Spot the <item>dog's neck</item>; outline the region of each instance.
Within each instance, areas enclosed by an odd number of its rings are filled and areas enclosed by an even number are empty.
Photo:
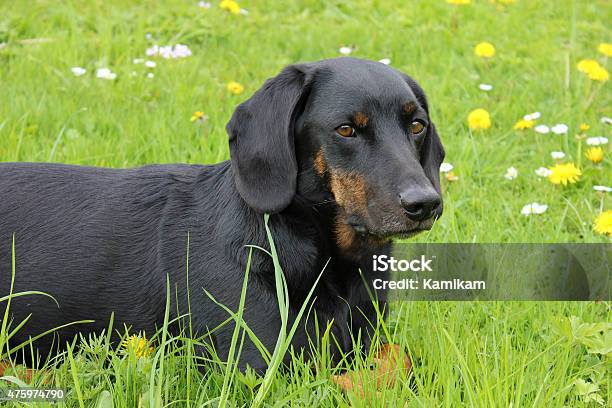
[[[340,262],[345,261],[335,246],[333,238],[332,208],[315,206],[309,201],[298,195],[286,209],[269,217],[268,226],[275,244],[276,252],[289,286],[310,288],[329,259]],[[228,194],[224,194],[225,201],[216,214],[216,233],[222,235],[217,241],[226,243],[221,250],[237,264],[239,268],[246,270],[249,253],[251,250],[251,276],[267,285],[274,286],[274,268],[271,257],[256,247],[271,251],[263,215],[249,207],[238,193],[230,166],[220,172],[218,181],[220,190],[232,191]],[[202,197],[210,194],[202,191]]]
[[[333,284],[335,274],[353,274],[359,279],[358,270],[371,259],[371,254],[380,252],[387,241],[381,245],[372,245],[368,239],[356,236],[349,252],[338,245],[337,214],[339,210],[333,199],[313,200],[313,195],[305,196],[298,191],[290,205],[279,213],[269,215],[268,226],[275,244],[277,255],[291,291],[292,281],[299,282],[299,287],[310,287],[329,259],[332,259],[325,273],[327,282]],[[223,242],[228,246],[228,250],[224,249],[240,267],[246,269],[249,251],[252,247],[251,270],[254,275],[274,286],[273,264],[271,257],[255,247],[260,247],[270,251],[270,246],[264,221],[264,215],[249,207],[238,193],[230,166],[228,167],[219,181],[232,191],[231,198],[220,207],[217,217],[217,231],[224,236]],[[239,227],[227,230],[226,225]]]

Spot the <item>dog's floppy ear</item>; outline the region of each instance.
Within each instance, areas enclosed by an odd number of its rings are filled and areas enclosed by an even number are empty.
[[[420,160],[422,166],[427,177],[432,183],[437,192],[441,194],[440,181],[440,173],[439,168],[445,157],[445,152],[435,126],[429,117],[428,103],[424,91],[412,78],[405,74],[401,73],[402,76],[412,90],[420,104],[428,113],[429,124],[426,137],[421,147]]]
[[[294,122],[302,108],[307,86],[307,65],[293,65],[284,69],[279,75],[266,81],[264,85],[246,101],[238,106],[226,127],[229,137],[231,164],[237,189],[242,197],[248,205],[259,212],[276,213],[287,207],[295,196],[297,179],[297,165],[294,144]]]

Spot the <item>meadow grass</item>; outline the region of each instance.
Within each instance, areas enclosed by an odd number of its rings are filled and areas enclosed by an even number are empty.
[[[591,125],[586,135],[611,137],[610,127],[599,120],[611,115],[610,83],[593,82],[575,68],[580,59],[592,58],[609,68],[609,62],[597,50],[597,44],[612,40],[608,22],[612,11],[608,1],[517,1],[507,7],[483,0],[464,6],[451,6],[444,1],[310,0],[284,2],[267,0],[239,2],[249,15],[234,15],[220,9],[216,0],[208,10],[198,6],[196,1],[0,1],[0,161],[46,161],[113,167],[130,167],[148,163],[214,163],[229,158],[225,125],[236,105],[287,64],[338,56],[339,46],[351,46],[353,56],[372,59],[390,58],[392,66],[414,76],[428,93],[432,115],[459,181],[443,181],[445,213],[431,232],[415,238],[423,242],[611,242],[593,231],[593,219],[610,206],[610,196],[593,191],[592,185],[612,185],[608,144],[603,163],[594,166],[584,157],[585,143],[575,138],[580,123]],[[392,340],[408,349],[415,365],[412,376],[381,392],[366,388],[366,395],[343,393],[331,383],[328,357],[323,352],[314,372],[297,358],[290,371],[277,370],[271,378],[236,372],[233,366],[211,361],[211,370],[203,374],[195,367],[195,339],[159,335],[154,355],[141,357],[110,344],[105,336],[78,342],[56,362],[51,381],[43,370],[34,374],[33,384],[51,384],[69,389],[65,406],[133,407],[152,406],[250,405],[254,403],[301,406],[580,406],[610,403],[610,360],[609,303],[451,302],[413,302],[393,304],[387,329]],[[554,165],[550,151],[565,151],[565,162],[575,162],[584,172],[577,183],[563,188],[535,175],[535,168]],[[175,60],[153,58],[155,69],[132,63],[152,45],[188,44],[194,56]],[[543,113],[537,124],[567,123],[569,132],[561,135],[512,130],[516,121],[534,110]],[[491,113],[492,128],[473,132],[466,126],[469,111],[482,107]],[[483,40],[493,43],[498,53],[488,61],[473,54],[474,46]],[[546,213],[524,217],[520,208],[535,201],[549,205]],[[106,66],[118,75],[114,81],[97,79],[94,70]],[[234,80],[246,87],[241,95],[230,94],[225,85]],[[514,181],[502,177],[511,165],[520,172]],[[195,111],[204,111],[207,121],[189,121]],[[88,71],[78,78],[69,68],[79,65]],[[490,93],[479,90],[480,82],[494,85]],[[11,243],[0,243],[0,254],[8,254]],[[235,336],[237,353],[239,349],[243,330]],[[265,395],[257,397],[265,380]]]

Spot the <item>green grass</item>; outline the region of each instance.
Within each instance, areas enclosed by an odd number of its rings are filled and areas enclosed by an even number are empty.
[[[612,137],[611,127],[600,123],[601,116],[612,116],[610,83],[592,82],[575,69],[579,60],[592,57],[611,70],[610,62],[596,50],[599,42],[612,42],[609,22],[612,11],[608,1],[518,1],[504,8],[483,0],[458,8],[443,1],[309,0],[286,2],[265,0],[240,2],[249,12],[248,16],[227,14],[214,1],[210,10],[199,9],[196,1],[103,1],[0,1],[0,161],[47,161],[126,168],[147,163],[213,163],[229,158],[225,126],[235,106],[287,64],[337,56],[340,45],[354,46],[353,56],[373,59],[390,58],[393,66],[417,78],[428,94],[433,116],[459,180],[453,183],[444,182],[445,214],[432,231],[417,240],[435,242],[610,242],[608,237],[595,234],[592,227],[596,215],[611,208],[610,195],[596,194],[592,185],[612,185],[610,146],[603,163],[595,167],[584,158],[585,144],[575,138],[579,123],[589,123],[588,136]],[[609,303],[448,303],[416,302],[393,305],[389,327],[394,341],[408,347],[416,366],[413,376],[380,395],[363,398],[341,392],[329,382],[330,370],[309,371],[304,364],[296,364],[294,373],[277,372],[267,384],[266,404],[305,406],[577,406],[590,403],[584,380],[599,385],[598,395],[610,402],[609,356],[594,344],[603,339],[600,328],[585,323],[609,321]],[[193,340],[172,338],[155,360],[122,353],[103,338],[78,344],[55,367],[52,383],[70,390],[66,406],[100,406],[133,407],[161,401],[176,406],[217,405],[219,398],[237,406],[251,405],[262,380],[249,373],[225,375],[222,365],[202,376],[193,364]],[[584,171],[579,183],[563,188],[535,176],[534,169],[554,164],[549,152],[561,150]],[[133,64],[152,43],[189,45],[195,55],[182,60],[156,59],[156,69]],[[542,112],[541,124],[566,123],[571,128],[566,136],[513,130],[516,120],[533,111]],[[493,127],[479,133],[467,128],[467,113],[480,106],[491,112]],[[487,62],[473,55],[474,45],[484,40],[495,44],[497,55]],[[534,201],[550,205],[546,214],[524,218],[520,208]],[[106,65],[119,75],[114,82],[95,79],[95,69]],[[229,95],[225,83],[236,80],[246,87],[242,95]],[[509,181],[502,176],[510,165],[520,170],[517,180]],[[189,121],[195,111],[204,111],[209,119],[204,123]],[[72,66],[86,67],[88,74],[77,78],[69,71]],[[478,89],[478,83],[491,83],[495,89],[487,93]],[[35,381],[42,382],[44,373],[36,373]],[[6,255],[10,243],[0,243]],[[327,367],[324,356],[317,365]]]

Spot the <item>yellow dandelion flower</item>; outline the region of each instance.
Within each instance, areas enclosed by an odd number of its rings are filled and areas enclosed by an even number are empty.
[[[600,214],[595,220],[594,229],[597,233],[612,236],[612,210],[608,210]]]
[[[604,82],[609,79],[609,75],[608,71],[595,60],[589,59],[585,59],[580,61],[577,65],[578,70],[584,73],[592,80]]]
[[[485,109],[479,108],[470,112],[468,116],[468,124],[471,130],[485,130],[491,127],[491,121],[489,113]]]
[[[584,73],[586,73],[593,69],[595,67],[599,66],[599,64],[596,60],[590,59],[584,59],[578,62],[577,66],[578,70]]]
[[[237,82],[232,81],[227,84],[227,90],[231,93],[235,95],[241,94],[244,90],[244,86]]]
[[[581,123],[579,126],[579,128],[581,132],[585,132],[589,130],[590,128],[590,126],[589,125],[585,123]]]
[[[520,119],[513,127],[513,129],[518,130],[522,130],[529,129],[534,127],[536,122],[533,120],[528,120]]]
[[[220,4],[220,8],[232,14],[240,14],[241,9],[239,5],[236,1],[230,0],[222,0]]]
[[[587,73],[588,76],[591,80],[604,82],[609,80],[609,74],[607,70],[603,67],[599,66],[594,68],[588,72]]]
[[[477,56],[486,58],[490,58],[494,56],[496,52],[495,48],[491,43],[487,42],[481,42],[475,46],[474,52]]]
[[[461,5],[470,4],[471,0],[446,0],[446,2],[450,4]]]
[[[569,183],[573,184],[577,182],[582,174],[581,170],[576,167],[573,163],[569,163],[565,164],[558,164],[548,169],[552,172],[549,174],[548,178],[551,183],[556,184],[561,184],[565,186]]]
[[[608,57],[612,57],[612,43],[600,43],[598,47],[598,51]]]
[[[138,335],[131,335],[122,341],[121,345],[124,350],[128,352],[133,352],[137,358],[145,357],[149,357],[153,352],[154,348],[148,344],[147,340],[144,336]]]
[[[586,158],[592,162],[592,163],[597,164],[603,161],[604,156],[604,152],[602,148],[600,147],[591,147],[585,152]]]
[[[191,122],[193,122],[197,120],[203,120],[205,119],[205,115],[204,112],[200,111],[196,111],[192,116],[190,119]]]
[[[445,174],[446,179],[450,182],[453,182],[458,181],[459,178],[454,172],[450,171],[446,173]]]

